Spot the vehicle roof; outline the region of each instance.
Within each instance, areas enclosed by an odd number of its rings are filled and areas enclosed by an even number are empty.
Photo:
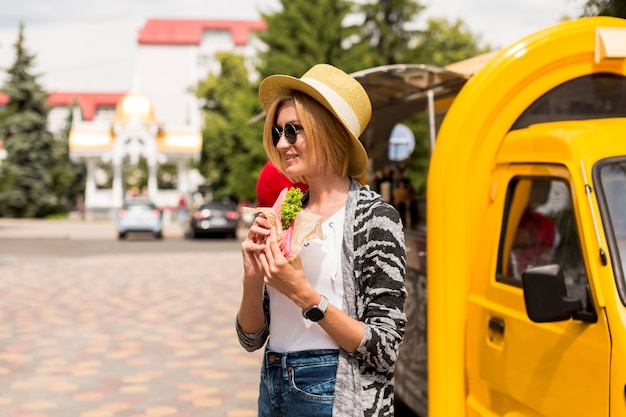
[[[497,163],[554,163],[569,164],[578,169],[581,160],[590,166],[599,160],[614,156],[626,154],[626,142],[620,139],[626,129],[626,118],[611,118],[609,119],[599,119],[543,123],[532,125],[530,127],[510,132],[504,141],[497,155]]]

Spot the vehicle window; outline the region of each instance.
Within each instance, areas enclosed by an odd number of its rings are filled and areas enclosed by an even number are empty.
[[[534,266],[559,263],[564,274],[568,291],[572,296],[584,295],[587,282],[580,244],[580,240],[572,207],[572,199],[568,184],[562,179],[518,177],[512,180],[508,188],[504,224],[501,238],[497,280],[521,287],[521,275],[524,269]]]
[[[617,160],[602,166],[600,170],[601,194],[604,201],[604,206],[609,215],[604,220],[605,230],[609,241],[613,242],[612,259],[614,259],[614,268],[619,276],[623,277],[626,270],[626,165],[626,161],[622,160]]]
[[[538,99],[520,116],[511,129],[515,130],[527,127],[533,124],[569,120],[581,120],[603,118],[626,117],[626,103],[623,99],[626,94],[626,77],[620,75],[604,73],[598,73],[577,78],[564,83],[549,91]]]
[[[151,210],[156,208],[157,207],[153,204],[149,203],[129,203],[126,207],[130,210]]]

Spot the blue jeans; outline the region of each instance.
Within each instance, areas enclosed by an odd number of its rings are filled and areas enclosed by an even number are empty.
[[[266,348],[261,374],[260,391],[258,405],[258,417],[317,417],[332,416],[338,357],[338,350],[318,350],[282,353]]]

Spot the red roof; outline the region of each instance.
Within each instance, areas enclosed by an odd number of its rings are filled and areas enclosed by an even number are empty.
[[[53,107],[60,106],[69,106],[72,102],[74,98],[81,109],[83,117],[83,120],[92,120],[98,107],[106,106],[107,107],[115,107],[119,100],[127,93],[106,93],[56,92],[50,94],[48,98],[48,104]]]
[[[247,21],[225,20],[179,20],[157,19],[149,19],[144,26],[139,32],[138,43],[146,45],[150,44],[155,45],[200,45],[204,31],[229,31],[230,33],[236,46],[243,46],[248,44],[250,35],[252,31],[262,31],[266,30],[267,26],[263,20]]]
[[[92,120],[98,107],[104,106],[109,107],[115,107],[119,100],[127,93],[100,93],[78,92],[55,92],[48,95],[48,104],[53,107],[64,106],[70,106],[74,98],[82,111],[83,119],[88,121]],[[9,99],[6,94],[0,92],[0,105],[4,105],[8,104]]]

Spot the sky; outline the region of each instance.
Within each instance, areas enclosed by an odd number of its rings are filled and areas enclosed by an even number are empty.
[[[278,10],[279,0],[19,0],[0,0],[0,70],[3,74],[15,59],[15,46],[20,21],[24,24],[25,45],[28,52],[36,56],[32,72],[39,75],[38,80],[47,91],[100,92],[127,92],[131,87],[138,32],[149,18],[194,19],[259,19],[260,12],[269,13]],[[539,29],[555,24],[565,16],[572,18],[580,16],[585,0],[420,0],[426,7],[415,24],[419,27],[425,25],[428,18],[442,18],[450,21],[463,20],[471,32],[493,47],[504,47]]]

